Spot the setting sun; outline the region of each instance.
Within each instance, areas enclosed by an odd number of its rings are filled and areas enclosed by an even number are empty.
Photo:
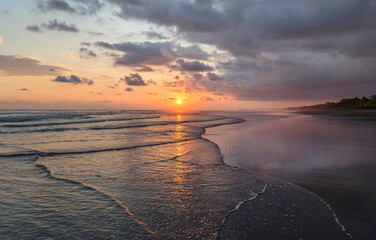
[[[183,102],[180,100],[181,99],[177,100],[177,104],[181,104]]]

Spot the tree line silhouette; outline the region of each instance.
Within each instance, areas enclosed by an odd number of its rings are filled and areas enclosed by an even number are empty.
[[[300,108],[305,109],[320,110],[341,109],[363,109],[376,108],[376,95],[373,95],[368,98],[364,96],[361,98],[356,97],[354,98],[347,98],[343,99],[338,102],[326,102],[325,104],[321,104],[310,106],[305,106]]]

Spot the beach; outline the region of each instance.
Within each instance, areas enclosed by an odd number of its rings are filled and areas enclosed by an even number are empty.
[[[260,158],[238,151],[243,145],[233,140],[243,140],[254,127],[267,125],[276,121],[290,121],[290,114],[281,112],[177,112],[155,111],[37,111],[24,112],[8,110],[0,113],[0,129],[3,136],[1,143],[1,189],[0,220],[1,224],[0,233],[6,239],[25,239],[36,237],[61,239],[66,238],[89,239],[95,238],[110,239],[187,239],[191,238],[212,239],[350,239],[353,235],[341,217],[326,199],[273,172],[261,171],[246,164]],[[263,150],[263,157],[273,161],[285,161],[284,157],[279,153],[275,157],[247,139],[246,149]],[[260,143],[269,144],[268,140],[254,134]],[[262,135],[268,135],[269,131],[263,128]],[[241,131],[243,138],[238,138]]]
[[[253,172],[272,177],[300,186],[325,200],[334,211],[339,221],[355,239],[372,239],[375,234],[375,216],[374,205],[376,193],[375,188],[369,183],[374,181],[375,171],[375,152],[374,147],[376,143],[375,134],[376,130],[375,121],[369,111],[365,114],[354,111],[337,112],[328,115],[320,111],[319,114],[300,113],[287,111],[265,111],[264,114],[259,112],[257,121],[253,112],[248,118],[245,113],[240,113],[247,121],[234,126],[224,126],[208,129],[205,136],[218,144],[224,156],[225,163],[229,165],[248,169]],[[232,115],[237,116],[238,112]]]

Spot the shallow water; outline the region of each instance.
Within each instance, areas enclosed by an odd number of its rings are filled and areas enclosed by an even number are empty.
[[[0,235],[5,238],[14,239],[46,238],[111,239],[144,239],[157,238],[162,239],[213,238],[221,222],[229,210],[243,200],[257,195],[265,186],[249,172],[224,165],[217,145],[200,137],[207,127],[240,122],[240,119],[201,113],[182,113],[131,111],[105,112],[91,111],[32,111],[28,112],[8,111],[0,114],[0,129],[2,136],[0,147],[1,194],[0,211]]]
[[[215,128],[210,128],[204,136],[218,144],[224,156],[224,163],[245,168],[299,185],[317,194],[330,204],[347,230],[357,239],[373,239],[376,234],[376,188],[373,184],[376,180],[376,121],[370,117],[309,115],[304,115],[281,112],[264,112],[255,117],[255,113],[235,113],[231,115],[244,118],[248,121],[235,125],[222,126]]]

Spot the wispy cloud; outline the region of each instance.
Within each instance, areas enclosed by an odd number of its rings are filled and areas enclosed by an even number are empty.
[[[51,65],[47,65],[38,60],[32,58],[10,55],[0,55],[0,76],[43,76],[54,75],[70,70],[60,67]]]
[[[37,33],[41,33],[47,31],[51,31],[68,32],[72,32],[76,33],[79,32],[78,28],[73,24],[68,24],[65,22],[59,22],[58,20],[54,19],[55,20],[51,20],[47,23],[42,23],[38,25],[36,24],[32,25],[28,25],[26,28],[26,30]]]
[[[95,14],[101,10],[104,5],[101,1],[97,0],[75,0],[71,1],[59,0],[49,0],[41,1],[41,0],[37,2],[37,7],[40,11],[44,12],[57,11],[67,12],[67,13],[83,15],[91,15]]]
[[[80,57],[84,59],[95,58],[97,57],[97,54],[87,48],[83,47],[81,47],[78,52]]]

